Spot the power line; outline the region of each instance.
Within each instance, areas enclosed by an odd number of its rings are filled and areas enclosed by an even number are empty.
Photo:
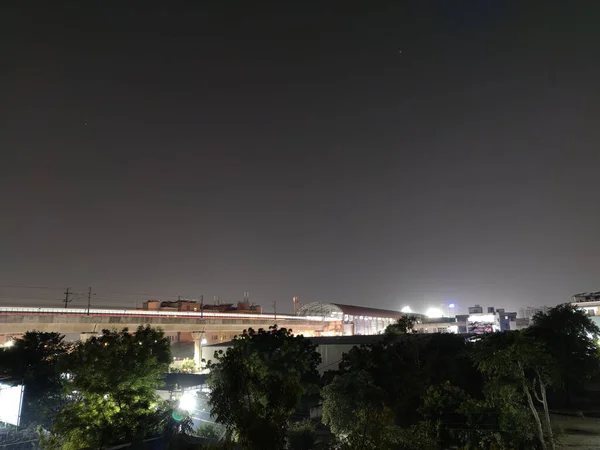
[[[73,293],[71,292],[70,291],[71,288],[67,287],[65,292],[64,307],[67,308],[68,304],[69,303],[73,301],[73,296],[72,298]]]
[[[92,294],[92,289],[90,286],[88,289],[88,298],[87,313],[88,317],[90,314],[91,300],[91,296],[97,294]]]

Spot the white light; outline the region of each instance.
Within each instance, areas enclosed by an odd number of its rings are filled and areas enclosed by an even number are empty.
[[[207,343],[207,339],[205,338],[204,338],[201,340],[201,344],[204,345],[208,344]]]
[[[458,333],[459,329],[457,325],[453,325],[448,327],[448,332],[451,333]]]
[[[437,308],[428,308],[425,314],[428,318],[442,318],[443,316],[443,312],[441,309]]]
[[[5,341],[4,346],[5,348],[9,348],[14,346],[15,345],[15,341],[13,340],[11,340],[6,342]]]
[[[179,400],[179,408],[183,410],[191,413],[192,412],[196,409],[196,399],[193,393],[191,392],[185,392],[181,397]]]
[[[404,306],[401,310],[402,313],[411,313],[413,312],[411,308],[409,307],[411,306]]]
[[[11,386],[4,384],[0,384],[0,421],[14,425],[19,426],[20,422],[24,385]]]
[[[479,315],[473,315],[469,316],[467,320],[468,322],[483,323],[494,323],[495,321],[495,315],[491,314],[483,314]]]
[[[451,309],[454,309],[456,305],[453,303],[451,303],[447,306]]]

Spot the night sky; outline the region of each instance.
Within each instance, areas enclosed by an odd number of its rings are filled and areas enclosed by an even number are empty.
[[[195,9],[170,6],[106,6],[99,2],[49,2],[37,10],[28,2],[4,2],[0,8],[0,304],[59,306],[65,286],[81,291],[92,285],[97,305],[133,307],[136,301],[183,296],[239,301],[245,291],[268,311],[275,300],[279,311],[292,310],[292,298],[398,309],[407,304],[415,308],[452,301],[462,308],[475,303],[511,309],[563,302],[576,292],[600,289],[600,9],[594,1],[507,1],[321,2],[197,1]]]

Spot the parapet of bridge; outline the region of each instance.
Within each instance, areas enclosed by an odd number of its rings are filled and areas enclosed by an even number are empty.
[[[155,311],[99,309],[54,308],[0,307],[0,335],[18,335],[30,331],[58,332],[64,334],[79,334],[86,337],[100,332],[104,329],[120,329],[127,328],[134,330],[141,325],[150,325],[161,329],[166,333],[184,333],[191,337],[190,333],[202,330],[206,335],[206,339],[210,342],[226,340],[248,328],[267,328],[276,324],[281,327],[291,328],[294,332],[308,335],[341,334],[341,322],[317,318],[281,315],[276,316],[272,315],[251,313],[247,314],[211,313]]]

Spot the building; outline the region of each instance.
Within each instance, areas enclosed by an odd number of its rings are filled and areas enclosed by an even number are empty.
[[[362,336],[344,336],[322,337],[308,337],[309,341],[317,346],[316,350],[321,355],[321,363],[318,369],[321,374],[330,370],[337,370],[342,359],[343,354],[347,353],[354,347],[378,343],[383,339],[383,335],[364,335]],[[220,350],[225,351],[232,346],[232,342],[224,342],[215,344],[202,346],[201,353],[202,359],[207,362],[210,361],[214,362],[214,352]]]
[[[581,293],[573,295],[573,300],[572,298],[573,303],[581,303],[596,302],[600,302],[600,291],[595,291],[597,292]]]
[[[524,327],[523,322],[517,323],[517,312],[508,312],[503,308],[487,307],[487,312],[483,312],[484,308],[479,305],[468,307],[469,315],[456,315],[458,327],[460,333],[471,333],[480,334],[490,332],[516,330]]]
[[[572,305],[584,310],[590,318],[596,325],[600,326],[600,290],[595,292],[585,293],[581,293],[573,295],[572,301]]]
[[[459,323],[456,317],[443,317],[441,318],[424,318],[419,321],[414,327],[414,331],[418,333],[459,333]]]
[[[150,300],[143,303],[143,310],[157,311],[198,312],[242,313],[245,314],[251,313],[262,314],[262,307],[246,300],[237,303],[237,307],[232,303],[223,303],[205,304],[201,301],[185,299],[179,299],[175,301],[168,301]]]
[[[539,313],[545,313],[551,308],[547,306],[537,307],[528,306],[527,308],[520,308],[518,317],[521,318],[526,319],[530,319],[534,316]]]
[[[297,314],[301,316],[312,317],[321,317],[325,319],[341,321],[343,325],[343,336],[360,335],[373,335],[383,333],[388,325],[394,323],[401,317],[408,315],[415,316],[422,320],[423,316],[419,314],[410,313],[366,307],[332,303],[313,302],[302,306],[298,309]]]
[[[470,315],[473,314],[483,314],[483,308],[479,305],[474,305],[476,306],[468,307],[468,312]]]

